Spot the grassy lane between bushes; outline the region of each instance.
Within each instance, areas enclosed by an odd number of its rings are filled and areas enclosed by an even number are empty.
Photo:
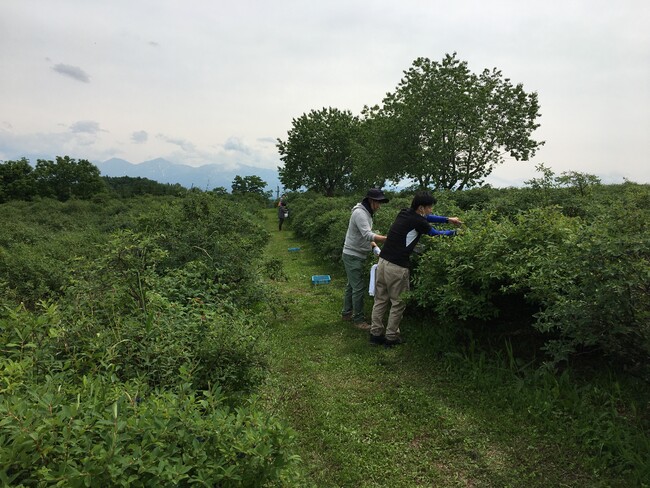
[[[297,449],[303,465],[303,486],[330,487],[583,487],[626,486],[623,482],[594,471],[581,462],[581,453],[559,426],[554,428],[531,421],[525,411],[513,405],[500,391],[502,378],[479,359],[470,366],[441,351],[438,343],[445,339],[431,332],[436,322],[427,317],[404,319],[402,330],[408,344],[392,349],[378,348],[368,345],[367,333],[357,330],[338,318],[345,278],[338,268],[315,255],[308,245],[295,239],[289,222],[284,231],[278,233],[275,210],[268,210],[267,227],[271,234],[267,257],[281,259],[287,279],[273,282],[283,309],[272,321],[269,337],[271,347],[270,376],[263,393],[267,407],[287,422],[296,433]],[[313,274],[330,274],[333,280],[327,285],[311,286]],[[301,247],[299,252],[289,252],[288,247]],[[369,297],[366,304],[369,314],[372,301]]]

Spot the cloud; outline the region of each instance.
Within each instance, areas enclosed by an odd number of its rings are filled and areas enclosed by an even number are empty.
[[[101,133],[105,132],[96,121],[79,121],[69,126],[62,125],[61,130],[54,132],[43,132],[20,134],[4,129],[0,125],[0,160],[16,160],[24,156],[33,161],[40,159],[52,160],[57,156],[67,155],[74,158],[96,161],[103,161],[112,157],[121,157],[136,162],[162,157],[176,163],[197,167],[209,164],[219,165],[225,170],[234,170],[242,167],[242,165],[275,170],[280,163],[277,152],[268,145],[247,145],[245,141],[232,137],[224,144],[207,148],[181,138],[158,134],[153,138],[144,130],[133,132],[128,149],[100,138]],[[134,143],[139,138],[146,139],[147,144]]]
[[[91,134],[96,134],[101,131],[100,127],[98,122],[86,120],[87,121],[80,121],[76,122],[70,126],[70,131],[74,133]]]
[[[50,160],[57,156],[69,155],[73,157],[86,157],[84,151],[78,151],[75,135],[70,132],[43,133],[18,134],[8,131],[0,130],[0,160],[13,160],[25,157],[33,161],[40,159],[45,159]]]
[[[243,165],[271,169],[277,168],[279,162],[276,150],[268,151],[268,144],[261,147],[254,147],[249,145],[243,140],[234,136],[228,138],[225,143],[208,147],[176,137],[172,137],[161,133],[156,135],[156,139],[177,146],[169,152],[168,148],[160,147],[153,149],[156,144],[155,140],[148,145],[149,151],[155,150],[158,156],[180,164],[196,167],[208,164],[216,164],[228,170],[237,169]]]
[[[196,150],[195,145],[191,142],[184,139],[170,137],[163,134],[158,134],[157,137],[162,140],[171,144],[177,145],[184,151],[189,152],[193,152]]]
[[[226,151],[230,151],[239,152],[247,155],[251,155],[251,149],[246,145],[240,139],[236,137],[229,137],[223,146]]]
[[[270,144],[274,145],[277,143],[277,139],[272,137],[261,137],[263,138],[258,138],[257,141],[264,144]]]
[[[146,131],[142,130],[141,131],[137,131],[132,133],[131,139],[134,143],[138,144],[142,144],[148,140],[148,134]]]
[[[58,73],[76,80],[81,82],[88,83],[90,82],[90,76],[84,71],[78,67],[59,63],[52,67],[53,70]]]

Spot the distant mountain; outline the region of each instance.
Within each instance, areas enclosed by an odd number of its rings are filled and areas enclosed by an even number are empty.
[[[112,158],[96,165],[99,169],[102,176],[116,177],[123,176],[147,178],[165,184],[179,184],[187,188],[197,187],[203,190],[211,190],[217,187],[224,187],[227,191],[231,190],[233,178],[238,175],[242,177],[256,175],[267,183],[267,189],[276,192],[277,186],[281,187],[277,170],[260,168],[243,165],[234,170],[226,170],[215,164],[210,164],[197,167],[173,163],[163,158],[159,158],[137,164],[118,158]]]

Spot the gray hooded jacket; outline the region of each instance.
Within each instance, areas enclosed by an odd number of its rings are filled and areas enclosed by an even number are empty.
[[[343,248],[343,253],[365,259],[371,250],[371,243],[375,238],[375,234],[372,230],[373,221],[372,216],[362,203],[358,203],[353,207]]]

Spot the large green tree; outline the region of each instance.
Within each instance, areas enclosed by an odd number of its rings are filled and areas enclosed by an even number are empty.
[[[236,175],[233,180],[231,187],[233,195],[250,193],[260,195],[268,199],[270,199],[272,195],[272,191],[264,191],[267,184],[262,178],[256,175],[244,176]]]
[[[396,183],[400,177],[391,178],[396,173],[396,168],[391,168],[391,163],[394,159],[391,155],[394,149],[391,144],[391,138],[386,136],[395,126],[385,113],[379,110],[378,106],[370,108],[365,106],[360,123],[360,129],[354,141],[353,150],[354,167],[352,176],[355,189],[371,188],[372,187],[383,188],[387,180],[394,179]]]
[[[410,178],[421,187],[441,189],[464,189],[481,184],[497,165],[503,163],[507,154],[516,160],[529,160],[543,142],[537,142],[530,137],[539,124],[535,121],[540,116],[537,93],[525,93],[521,84],[514,85],[495,68],[475,75],[468,68],[467,63],[458,60],[455,53],[438,62],[423,58],[416,59],[395,90],[384,98],[382,107],[365,108],[366,121],[375,121],[374,126],[379,132],[374,135],[374,141],[381,141],[382,150],[378,162],[386,177],[394,181]]]
[[[184,194],[188,191],[179,184],[164,184],[147,178],[139,177],[131,177],[127,176],[113,177],[103,176],[102,179],[110,190],[115,194],[121,197],[130,197],[138,195],[154,195],[158,196],[165,195],[174,195],[178,196]]]
[[[352,145],[359,128],[359,119],[349,111],[344,111],[329,107],[318,111],[314,110],[292,121],[292,126],[285,141],[278,139],[277,146],[284,165],[278,168],[281,182],[286,189],[298,191],[301,187],[330,196],[350,188],[352,184],[351,174],[353,170]]]
[[[67,156],[61,157],[57,156],[55,161],[38,159],[34,173],[39,189],[39,195],[56,198],[61,201],[66,201],[71,198],[87,199],[105,190],[105,183],[101,178],[99,169],[87,160],[81,159],[77,161]]]
[[[36,195],[37,189],[32,167],[26,157],[19,160],[11,161],[6,161],[0,164],[0,203],[12,200],[30,200]]]

